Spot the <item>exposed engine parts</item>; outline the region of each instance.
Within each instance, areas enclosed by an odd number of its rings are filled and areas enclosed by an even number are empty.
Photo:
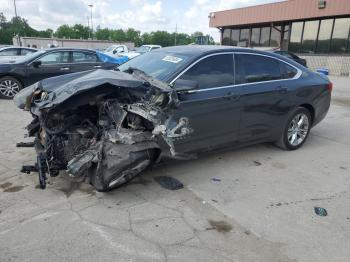
[[[177,153],[173,142],[190,135],[193,131],[190,127],[189,119],[185,117],[174,119],[172,113],[178,105],[178,100],[176,92],[166,84],[152,78],[136,70],[131,70],[130,74],[114,71],[99,70],[79,73],[74,76],[64,76],[42,81],[38,84],[27,88],[18,95],[15,100],[20,107],[30,109],[34,119],[27,128],[29,135],[35,137],[35,146],[38,157],[35,167],[26,167],[25,172],[38,170],[41,187],[45,188],[46,175],[57,176],[61,170],[65,170],[71,177],[87,179],[97,190],[105,191],[121,185],[131,179],[164,156],[175,158],[182,158],[186,157]]]

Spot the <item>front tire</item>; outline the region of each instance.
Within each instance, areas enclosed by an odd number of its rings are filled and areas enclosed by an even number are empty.
[[[0,79],[0,98],[7,99],[13,99],[13,98],[23,87],[21,83],[16,79],[12,77],[6,76],[1,78]]]
[[[276,143],[277,146],[286,150],[295,150],[299,148],[304,144],[308,137],[311,129],[312,123],[312,119],[309,110],[303,107],[299,107],[292,113],[287,122],[282,134],[280,138]]]
[[[90,176],[90,183],[94,186],[97,191],[102,192],[107,192],[120,187],[126,184],[132,180],[148,168],[153,165],[159,153],[157,149],[149,149],[137,152],[132,152],[129,156],[132,160],[129,162],[122,162],[117,165],[117,169],[113,168],[108,168],[107,164],[105,163],[99,173],[94,172]]]

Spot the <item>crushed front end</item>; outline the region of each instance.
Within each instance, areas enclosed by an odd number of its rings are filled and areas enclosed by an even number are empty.
[[[62,171],[66,171],[71,177],[90,182],[98,191],[106,191],[122,185],[150,166],[159,161],[161,157],[182,158],[189,157],[177,153],[173,143],[178,139],[182,139],[192,133],[187,117],[174,119],[173,114],[179,103],[176,92],[168,85],[150,77],[139,71],[130,69],[129,74],[117,71],[100,70],[84,72],[44,80],[22,91],[15,99],[18,106],[25,110],[30,110],[34,120],[27,126],[29,136],[36,138],[34,144],[37,154],[37,162],[35,167],[25,167],[23,172],[38,171],[41,188],[45,188],[47,176],[56,176]]]

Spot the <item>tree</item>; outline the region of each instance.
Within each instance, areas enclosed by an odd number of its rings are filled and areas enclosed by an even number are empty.
[[[142,45],[141,44],[141,32],[136,30],[132,28],[128,28],[125,33],[126,37],[126,41],[134,42],[136,46]]]
[[[2,12],[0,12],[0,30],[3,29],[3,28],[6,24],[7,20],[6,22],[6,18]]]
[[[111,39],[115,41],[126,41],[126,33],[125,31],[121,29],[116,29],[118,30],[113,30],[111,33]]]
[[[80,24],[75,24],[72,29],[73,31],[73,37],[71,38],[78,39],[88,39],[89,37],[89,33],[90,29],[87,27]]]
[[[74,35],[73,34],[72,30],[69,25],[65,24],[57,28],[56,33],[55,31],[55,36],[59,38],[70,38]]]
[[[111,29],[110,31],[108,28],[103,28],[105,29],[100,29],[96,30],[95,35],[96,39],[101,40],[110,40],[112,37]]]
[[[141,42],[143,45],[147,44],[151,44],[152,42],[152,37],[150,33],[145,32],[145,34],[144,32],[141,36]]]

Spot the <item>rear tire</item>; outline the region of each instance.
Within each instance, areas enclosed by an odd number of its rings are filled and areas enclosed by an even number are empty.
[[[312,119],[309,110],[303,107],[298,107],[289,117],[285,127],[283,130],[283,133],[280,138],[276,143],[277,146],[283,149],[288,150],[295,150],[299,148],[304,144],[308,137],[311,129],[312,123]]]
[[[0,98],[7,99],[13,99],[13,98],[23,87],[21,83],[16,79],[12,77],[6,76],[1,78],[0,79]]]

